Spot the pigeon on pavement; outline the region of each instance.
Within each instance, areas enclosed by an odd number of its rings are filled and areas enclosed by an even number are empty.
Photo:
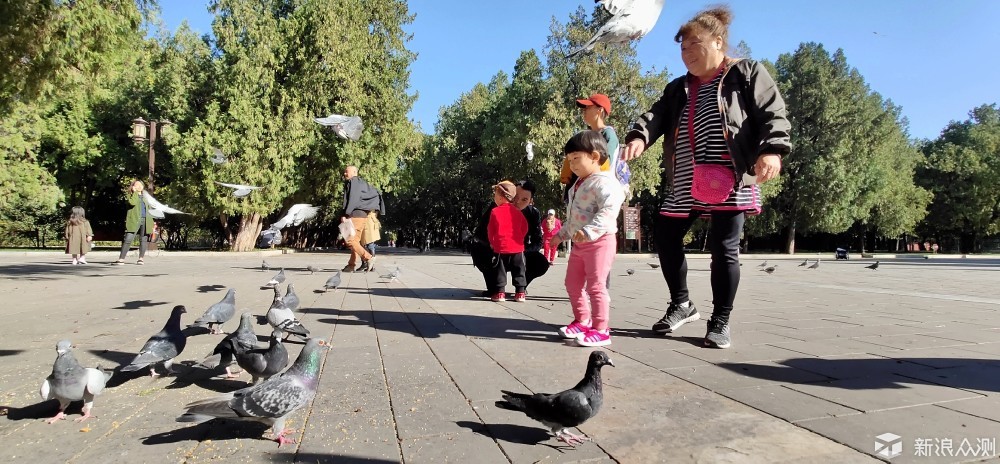
[[[186,344],[186,335],[181,330],[180,325],[181,315],[186,312],[185,306],[179,305],[174,307],[168,320],[161,331],[149,338],[135,358],[127,365],[120,369],[124,372],[136,371],[148,366],[150,367],[150,375],[154,377],[158,376],[155,370],[156,363],[162,363],[167,372],[172,374],[171,365],[173,361],[183,350]]]
[[[634,275],[635,271],[634,269],[630,268],[626,270],[626,272],[629,276]]]
[[[328,279],[324,285],[324,292],[328,291],[331,288],[335,290],[338,288],[341,283],[341,271],[338,270],[335,274]]]
[[[876,262],[868,266],[866,266],[867,269],[876,270],[878,269],[879,265],[880,264],[878,260]]]
[[[224,338],[221,342],[217,344],[211,355],[210,355],[198,365],[208,369],[214,369],[220,366],[225,366],[226,374],[226,378],[236,378],[240,375],[232,372],[231,366],[235,360],[235,353],[239,351],[249,351],[257,348],[257,337],[253,329],[252,324],[253,314],[249,312],[243,312],[241,315],[240,324],[238,329]]]
[[[808,265],[808,259],[805,259],[803,262],[798,265],[798,267],[803,267]]]
[[[308,265],[306,269],[310,272],[310,275],[314,274],[316,272],[322,270],[318,268],[311,265]]]
[[[152,218],[162,219],[165,217],[164,213],[171,214],[188,214],[157,201],[147,190],[143,190],[142,196],[148,206],[147,210]]]
[[[270,269],[270,265],[265,261],[267,260],[262,260],[261,267],[261,271],[269,270]]]
[[[66,417],[64,411],[71,402],[83,400],[82,416],[74,421],[81,422],[93,417],[91,414],[94,398],[102,392],[111,376],[111,371],[105,371],[99,366],[95,368],[85,368],[81,366],[72,353],[72,343],[67,340],[62,340],[56,345],[57,357],[54,363],[52,372],[41,385],[40,394],[43,400],[57,399],[59,403],[59,409],[57,414],[45,422],[51,424]]]
[[[305,339],[309,339],[309,332],[294,316],[292,310],[285,306],[279,290],[276,286],[274,289],[275,296],[271,306],[268,310],[265,317],[267,322],[274,328],[282,332],[295,335]]]
[[[299,308],[300,302],[299,298],[294,290],[293,284],[289,283],[286,288],[286,292],[283,298],[283,302],[285,306],[294,311]]]
[[[651,268],[656,269],[660,267],[660,264],[658,263],[647,263]]]
[[[568,429],[582,424],[597,414],[603,403],[601,368],[605,365],[615,366],[605,351],[597,350],[591,352],[584,378],[574,388],[555,394],[537,393],[532,395],[502,390],[504,401],[496,401],[496,406],[505,409],[519,411],[550,428],[559,440],[573,446],[590,439],[571,433]]]
[[[311,339],[306,344],[292,366],[284,373],[252,386],[218,397],[193,402],[186,405],[186,412],[175,420],[179,422],[199,422],[215,418],[256,421],[271,425],[274,436],[279,445],[296,442],[284,436],[292,431],[284,429],[286,418],[295,411],[311,402],[315,396],[319,378],[319,371],[323,357],[322,348],[327,345],[322,339]]]
[[[332,114],[325,118],[314,118],[314,122],[330,128],[339,138],[355,141],[359,140],[362,134],[364,126],[362,119],[358,116],[347,116]]]
[[[263,287],[275,287],[285,281],[285,276],[284,271],[285,270],[281,269],[278,274],[272,277]]]
[[[816,269],[818,268],[820,264],[820,260],[818,258],[815,263],[807,267],[807,269]]]
[[[230,320],[235,313],[235,290],[230,288],[223,299],[209,307],[203,315],[197,319],[188,327],[208,327],[211,334],[217,334],[222,333],[220,326]]]
[[[399,277],[401,274],[401,270],[398,266],[388,274],[384,275],[381,275],[380,278],[387,279],[391,282],[392,281],[398,281]]]
[[[270,225],[270,229],[280,230],[287,226],[297,226],[308,220],[313,219],[318,213],[319,207],[315,207],[309,204],[296,204],[291,206],[285,216],[276,222]]]
[[[769,267],[760,270],[764,272],[765,272],[769,274],[773,274],[778,266],[777,264],[776,264]]]
[[[218,182],[214,182],[220,185],[233,189],[233,196],[239,198],[245,197],[249,195],[253,191],[263,187],[238,184],[234,184]]]
[[[769,263],[765,260],[756,267],[764,268],[767,267],[767,263]]]
[[[273,330],[270,337],[269,346],[266,348],[257,348],[250,350],[239,351],[235,353],[235,358],[239,366],[252,376],[252,384],[257,384],[259,379],[266,380],[279,373],[288,365],[288,354],[286,349],[281,342],[281,332],[277,330]]]
[[[624,43],[641,38],[650,32],[655,25],[661,13],[665,0],[595,0],[595,3],[602,3],[605,10],[612,15],[598,30],[592,38],[580,48],[568,54],[567,58],[592,50],[597,43]]]

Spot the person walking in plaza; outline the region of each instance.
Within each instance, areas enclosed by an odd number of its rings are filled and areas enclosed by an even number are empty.
[[[728,348],[731,344],[730,318],[740,279],[739,242],[746,215],[760,213],[761,199],[758,184],[769,181],[780,173],[782,156],[791,152],[790,125],[783,100],[774,81],[764,66],[752,60],[731,58],[727,54],[732,13],[726,5],[702,11],[680,27],[675,37],[688,73],[670,82],[659,100],[641,116],[626,135],[621,157],[625,161],[638,157],[664,134],[664,177],[661,184],[662,200],[654,225],[654,237],[663,275],[669,289],[671,300],[665,315],[651,327],[655,332],[670,333],[701,317],[689,297],[683,238],[698,217],[710,217],[711,280],[713,311],[703,343],[707,347]]]
[[[64,234],[66,241],[66,253],[72,255],[72,265],[83,264],[88,264],[85,257],[91,246],[93,238],[93,231],[89,222],[85,216],[85,210],[81,207],[73,207],[69,218],[66,225]]]
[[[362,263],[357,272],[367,272],[374,271],[374,256],[361,245],[361,233],[365,229],[370,211],[376,211],[384,216],[385,211],[381,196],[378,190],[358,175],[358,168],[354,166],[347,166],[344,171],[345,189],[344,197],[343,218],[351,221],[356,232],[350,237],[346,238],[346,244],[351,253],[348,264],[341,271],[346,272],[354,272],[358,256],[362,258]]]
[[[593,347],[611,345],[609,326],[610,298],[606,284],[616,251],[617,218],[624,200],[624,193],[620,183],[611,172],[601,170],[601,166],[608,159],[607,145],[603,136],[596,131],[582,131],[571,138],[565,146],[564,152],[578,180],[569,191],[569,208],[566,223],[552,239],[549,245],[555,248],[563,241],[571,240],[575,245],[567,263],[565,284],[574,315],[574,321],[568,325],[559,329],[559,334],[568,339],[575,339],[580,346]]]
[[[378,218],[378,210],[369,211],[366,221],[365,228],[361,231],[360,242],[365,249],[372,255],[375,255],[377,244],[376,242],[381,239],[381,223]]]
[[[491,286],[492,296],[491,300],[495,302],[506,301],[505,289],[507,284],[507,273],[509,272],[515,288],[514,301],[523,302],[526,298],[526,271],[524,259],[524,241],[528,231],[528,224],[523,214],[513,203],[516,196],[516,185],[509,181],[503,181],[493,187],[495,207],[491,210],[487,230],[489,244],[494,254],[493,261],[494,279]]]
[[[543,255],[550,265],[554,264],[558,250],[549,244],[551,240],[558,232],[562,226],[561,220],[557,217],[554,209],[549,209],[546,216],[542,221],[541,226],[543,233]]]
[[[115,263],[117,265],[123,265],[127,254],[135,237],[139,236],[139,257],[136,264],[144,265],[144,256],[147,250],[149,237],[153,230],[154,224],[153,217],[148,213],[149,208],[142,195],[144,184],[139,180],[134,180],[126,192],[126,199],[131,206],[126,215],[125,233],[119,257]]]

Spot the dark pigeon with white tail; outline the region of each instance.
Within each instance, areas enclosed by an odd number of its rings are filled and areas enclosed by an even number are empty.
[[[191,327],[207,327],[212,335],[222,333],[220,326],[231,319],[234,315],[236,310],[235,305],[235,290],[231,288],[222,300],[210,306],[202,316],[195,320]]]
[[[150,367],[150,375],[154,377],[158,376],[154,367],[161,362],[168,373],[173,373],[171,366],[173,361],[183,350],[186,345],[186,336],[180,328],[181,315],[186,313],[186,307],[179,305],[173,308],[170,317],[160,332],[149,338],[135,358],[127,365],[121,368],[122,372],[136,371],[148,366]]]

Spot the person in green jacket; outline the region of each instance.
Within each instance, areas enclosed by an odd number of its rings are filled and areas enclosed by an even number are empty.
[[[135,180],[130,186],[126,193],[126,198],[131,206],[126,215],[126,228],[119,259],[114,263],[120,265],[125,263],[124,259],[129,250],[134,237],[140,235],[139,258],[136,264],[142,265],[144,256],[147,250],[148,235],[152,233],[154,226],[152,217],[148,212],[148,207],[142,196],[144,185],[140,180]]]

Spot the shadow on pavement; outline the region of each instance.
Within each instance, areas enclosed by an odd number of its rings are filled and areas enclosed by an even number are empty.
[[[342,455],[318,453],[291,453],[274,454],[267,456],[271,462],[292,463],[327,464],[325,463],[348,464],[398,464],[400,460],[389,460],[358,456]]]
[[[24,420],[47,419],[55,416],[58,411],[59,403],[57,400],[48,400],[24,407],[0,406],[0,416],[6,416],[7,420],[16,421]],[[70,404],[64,412],[68,416],[76,415],[81,413],[83,401],[75,401]],[[95,414],[100,413],[95,407]]]
[[[1000,392],[1000,360],[991,359],[939,358],[898,358],[852,359],[796,358],[777,362],[781,367],[756,364],[734,363],[717,363],[718,366],[742,375],[763,379],[789,383],[802,383],[795,380],[803,377],[796,372],[802,370],[830,377],[831,381],[806,383],[856,390],[903,389],[913,385],[930,383],[964,390]],[[907,370],[903,373],[897,372],[902,368]]]
[[[316,321],[321,323],[370,326],[380,330],[390,330],[425,338],[438,338],[444,335],[457,335],[484,338],[501,338],[545,341],[550,342],[562,339],[558,335],[554,326],[531,319],[458,314],[448,314],[444,315],[439,313],[359,310],[343,310],[328,308],[310,308],[309,312],[337,316],[336,318],[321,318]]]
[[[187,441],[202,441],[208,439],[216,441],[239,439],[255,439],[266,440],[263,436],[270,426],[262,423],[235,421],[228,421],[220,419],[214,419],[191,426],[183,427],[171,431],[160,433],[146,437],[141,441],[145,445],[152,445],[176,443]]]
[[[148,300],[139,300],[129,301],[123,302],[121,306],[111,308],[113,309],[118,309],[131,310],[164,305],[169,303],[167,302],[155,302]]]
[[[11,356],[12,356],[25,352],[25,350],[14,350],[0,349],[0,357]]]
[[[226,288],[226,286],[218,284],[214,284],[212,285],[202,285],[197,288],[197,292],[202,293],[207,293],[211,292],[220,291]]]
[[[541,444],[553,438],[548,432],[541,428],[512,424],[483,424],[478,422],[464,421],[459,421],[455,423],[461,427],[468,429],[476,433],[496,440],[519,444],[534,445]]]

